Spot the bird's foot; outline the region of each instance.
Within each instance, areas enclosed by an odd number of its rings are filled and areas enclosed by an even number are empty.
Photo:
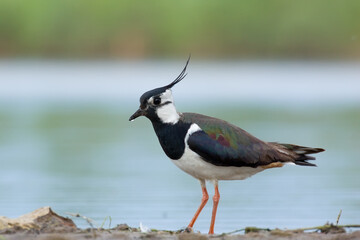
[[[192,227],[185,227],[187,228],[183,228],[177,231],[177,233],[193,233],[193,231]]]

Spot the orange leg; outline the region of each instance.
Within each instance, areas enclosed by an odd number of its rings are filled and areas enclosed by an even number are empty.
[[[218,183],[216,180],[214,184],[215,188],[215,193],[213,197],[213,206],[211,222],[209,232],[209,234],[214,234],[214,227],[216,215],[218,205],[220,197],[219,191],[218,188]]]
[[[209,198],[205,184],[205,181],[201,180],[202,194],[203,194],[200,206],[199,207],[192,219],[187,228],[190,229],[192,229],[193,226],[200,213],[206,204]]]

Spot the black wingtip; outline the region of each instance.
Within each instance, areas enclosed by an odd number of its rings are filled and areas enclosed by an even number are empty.
[[[309,154],[314,154],[319,153],[325,151],[325,149],[321,148],[315,148],[302,146],[291,144],[276,143],[274,144],[279,145],[286,148],[288,150],[292,152],[292,154],[296,154],[294,156],[294,162],[296,165],[307,166],[311,166],[316,167],[316,164],[310,163],[307,161],[315,160],[316,158],[312,156],[309,156]]]
[[[171,83],[164,87],[168,89],[173,87],[176,84],[186,77],[187,73],[186,72],[187,67],[191,57],[191,54],[189,54],[189,56],[187,60],[186,64],[184,68],[177,78]]]
[[[317,165],[312,163],[310,163],[306,161],[305,160],[301,161],[296,160],[295,163],[296,165],[305,166],[317,167]]]

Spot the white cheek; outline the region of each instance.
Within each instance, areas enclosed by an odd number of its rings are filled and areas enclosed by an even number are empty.
[[[160,107],[155,111],[160,119],[163,123],[167,123],[176,124],[179,120],[180,117],[175,107],[172,103],[170,103]]]

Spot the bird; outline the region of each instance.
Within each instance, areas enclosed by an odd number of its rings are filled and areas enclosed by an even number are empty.
[[[205,182],[212,182],[214,186],[213,205],[211,220],[208,234],[214,234],[214,228],[217,209],[220,198],[218,184],[219,180],[243,180],[266,169],[282,167],[287,164],[306,166],[317,166],[309,161],[316,158],[309,155],[325,151],[321,148],[315,148],[283,143],[262,141],[239,127],[224,120],[196,113],[184,113],[178,112],[174,104],[172,88],[186,77],[186,70],[190,59],[190,55],[185,66],[180,74],[168,85],[150,90],[142,94],[140,98],[140,107],[128,120],[133,121],[140,116],[144,116],[150,120],[163,150],[173,163],[182,170],[200,181],[202,192],[201,203],[186,229],[188,231],[192,231],[194,224],[209,198]]]

